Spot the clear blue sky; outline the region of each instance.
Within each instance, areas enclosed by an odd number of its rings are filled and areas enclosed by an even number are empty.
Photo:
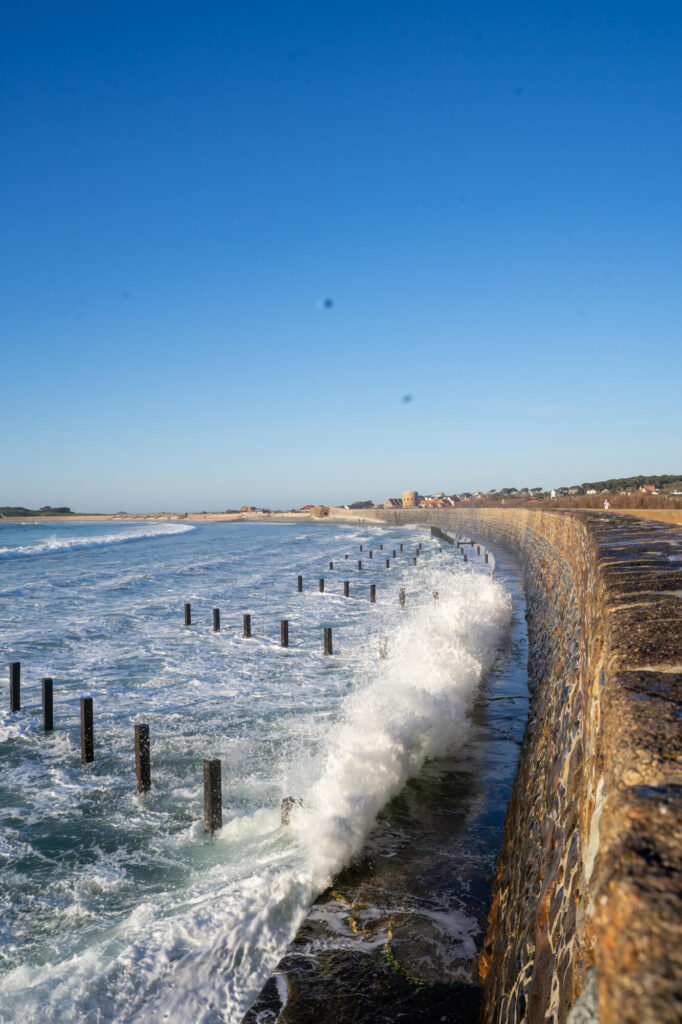
[[[410,486],[421,491],[556,485],[631,473],[682,472],[682,159],[682,4],[676,0],[575,3],[353,2],[30,2],[4,3],[0,36],[2,249],[0,374],[3,418],[0,504],[66,504],[81,510],[217,509],[249,503],[280,507],[312,501],[382,500]]]

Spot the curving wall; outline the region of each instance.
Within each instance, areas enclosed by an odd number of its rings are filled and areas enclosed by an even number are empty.
[[[480,964],[485,1024],[528,1024],[597,1021],[601,1024],[678,1024],[682,1017],[682,528],[608,513],[489,509],[409,510],[362,512],[365,521],[430,524],[515,550],[526,567],[530,650],[529,663],[531,706],[495,877],[488,933]]]

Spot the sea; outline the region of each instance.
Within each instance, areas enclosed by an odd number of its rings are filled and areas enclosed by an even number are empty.
[[[0,523],[0,595],[2,702],[0,719],[0,1022],[95,1024],[156,1021],[239,1024],[305,918],[314,900],[361,851],[382,809],[433,761],[465,750],[473,729],[471,709],[509,636],[513,595],[473,547],[465,564],[459,552],[420,529],[356,524],[143,522]],[[223,827],[213,836],[203,830],[203,761],[221,760]],[[144,723],[150,728],[152,788],[136,792],[134,725]],[[81,764],[80,703],[82,697],[94,698],[94,762]],[[41,678],[54,679],[54,731],[43,732]],[[8,664],[21,662],[21,711],[9,711]],[[282,824],[281,803],[294,797],[289,823]],[[332,627],[332,655],[323,653],[324,628]],[[289,622],[289,647],[281,646],[280,622]],[[243,615],[250,614],[252,637],[243,636]],[[191,603],[191,626],[184,625],[184,603]],[[214,608],[220,608],[221,629],[213,631]]]

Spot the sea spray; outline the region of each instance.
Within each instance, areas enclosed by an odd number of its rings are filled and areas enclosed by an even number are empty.
[[[486,668],[490,665],[501,633],[508,623],[512,608],[508,595],[487,577],[463,572],[431,572],[422,589],[437,585],[442,599],[432,604],[421,604],[399,619],[388,643],[388,657],[373,665],[365,682],[345,701],[337,728],[331,733],[319,779],[314,784],[303,805],[308,808],[294,815],[301,838],[309,852],[313,888],[320,889],[359,851],[380,809],[417,773],[427,758],[442,756],[460,748],[470,728],[466,710]]]

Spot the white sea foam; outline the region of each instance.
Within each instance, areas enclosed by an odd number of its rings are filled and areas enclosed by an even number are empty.
[[[422,605],[404,619],[388,639],[388,657],[379,663],[374,677],[347,700],[339,726],[331,735],[320,778],[312,788],[306,803],[310,810],[299,814],[301,838],[309,850],[314,886],[319,889],[358,852],[379,810],[421,767],[426,759],[443,755],[460,747],[469,730],[467,707],[486,667],[490,664],[500,635],[512,613],[508,595],[486,576],[461,572],[433,574],[429,585],[438,585],[440,600]]]
[[[12,547],[0,547],[0,559],[10,559],[42,555],[104,546],[160,536],[165,536],[192,531],[194,527],[188,524],[160,524],[156,527],[140,529],[131,529],[103,535],[84,535],[68,537],[54,535],[50,538],[37,544]]]
[[[95,693],[97,762],[91,771],[81,766],[68,731],[75,732],[77,684],[56,706],[58,733],[47,743],[24,718],[4,723],[9,753],[17,759],[18,792],[29,804],[17,810],[25,824],[8,838],[7,855],[25,855],[30,828],[47,820],[79,836],[79,857],[57,856],[53,880],[46,865],[39,879],[29,870],[8,888],[5,921],[18,921],[8,971],[0,980],[1,1021],[31,1020],[39,1024],[127,1024],[165,1020],[237,1024],[298,928],[316,894],[360,851],[380,809],[429,758],[457,752],[469,735],[469,705],[511,616],[508,594],[483,571],[425,551],[415,571],[407,558],[388,572],[378,563],[352,578],[351,599],[342,598],[340,573],[331,575],[324,595],[314,587],[322,563],[367,537],[354,531],[316,532],[275,549],[257,530],[240,534],[229,532],[195,533],[196,552],[167,567],[167,552],[157,565],[139,549],[111,551],[112,573],[88,582],[67,649],[49,652]],[[223,758],[225,828],[211,841],[204,836],[200,821],[201,756]],[[152,724],[153,793],[138,798],[131,777],[131,693],[138,713]],[[109,586],[116,579],[131,587],[135,613],[122,632],[118,616],[123,598]],[[289,615],[292,646],[285,652],[269,641],[279,628],[273,601]],[[246,599],[254,614],[254,632],[267,642],[242,640],[236,630]],[[279,826],[279,800],[287,794],[303,798],[287,830]],[[196,626],[181,626],[181,600],[198,590]],[[321,626],[333,620],[335,657],[320,657]],[[211,635],[207,618],[222,592],[223,633]],[[92,643],[91,629],[111,615],[115,626]],[[370,607],[365,590],[371,578],[380,581],[377,604]],[[33,675],[61,673],[46,662],[33,661]],[[305,571],[306,591],[295,596],[295,570]],[[407,608],[397,606],[397,585],[407,586]],[[61,600],[55,568],[54,586],[41,601]],[[378,658],[378,637],[388,638],[388,658]],[[131,646],[140,653],[141,667],[127,665]],[[26,885],[24,917],[14,909]],[[36,954],[16,956],[19,941]],[[258,562],[242,548],[259,551]]]

